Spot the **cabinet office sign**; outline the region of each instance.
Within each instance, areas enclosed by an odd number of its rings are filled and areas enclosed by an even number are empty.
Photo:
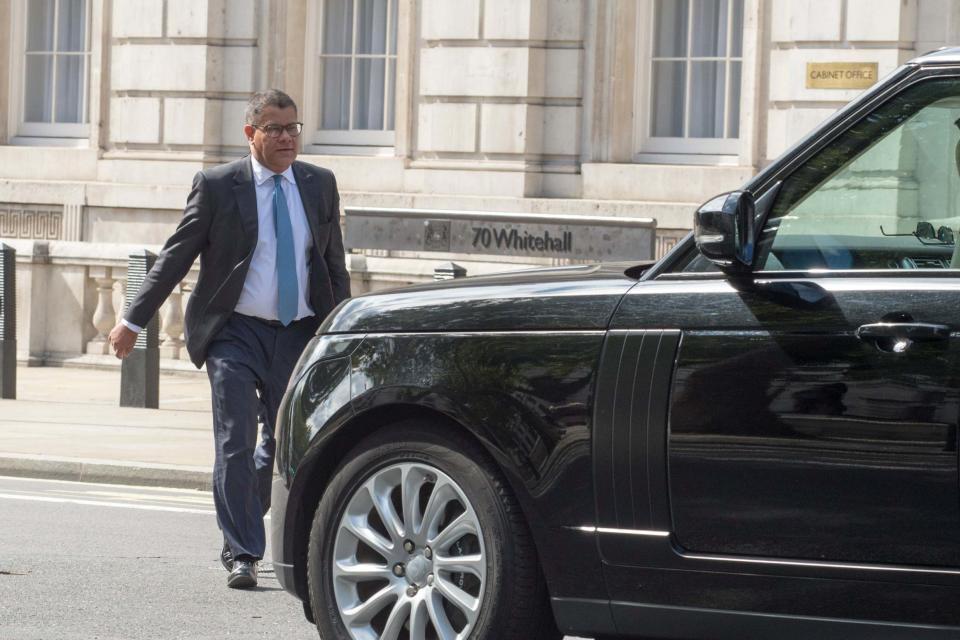
[[[864,89],[873,85],[878,80],[878,62],[833,62],[819,63],[811,62],[806,64],[806,89]]]
[[[372,249],[419,252],[432,251],[460,254],[479,254],[559,258],[596,261],[645,260],[654,258],[655,222],[652,218],[624,218],[570,215],[553,215],[434,210],[346,207],[345,211],[346,229],[345,244],[348,249]]]

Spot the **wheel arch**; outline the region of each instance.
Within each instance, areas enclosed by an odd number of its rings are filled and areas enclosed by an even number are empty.
[[[294,522],[295,532],[293,536],[294,577],[297,593],[307,603],[307,549],[311,524],[322,495],[342,461],[360,442],[377,432],[398,423],[411,419],[422,420],[438,427],[452,429],[476,443],[489,457],[491,462],[503,476],[520,505],[525,521],[531,532],[537,552],[538,559],[543,557],[541,539],[538,533],[536,508],[518,472],[522,473],[508,456],[496,446],[482,428],[457,419],[436,408],[415,403],[389,402],[365,409],[336,426],[335,432],[314,440],[297,469],[292,493],[296,494],[297,513]],[[287,514],[288,522],[292,514]]]

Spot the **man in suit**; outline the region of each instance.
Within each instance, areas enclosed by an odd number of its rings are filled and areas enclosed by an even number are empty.
[[[250,156],[197,173],[181,221],[163,249],[121,322],[111,331],[109,339],[119,359],[129,354],[139,333],[200,256],[200,274],[185,311],[186,345],[192,361],[198,368],[205,364],[211,385],[215,450],[213,481],[215,507],[224,539],[221,560],[229,572],[228,587],[247,588],[257,585],[256,563],[264,556],[265,544],[263,517],[269,505],[275,446],[273,435],[279,404],[297,359],[323,319],[339,303],[351,295],[339,223],[339,197],[333,173],[295,160],[302,128],[293,99],[277,89],[255,94],[248,103],[243,131],[250,144]],[[257,444],[258,415],[264,424]]]

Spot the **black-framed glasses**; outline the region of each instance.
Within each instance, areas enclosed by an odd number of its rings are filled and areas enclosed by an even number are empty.
[[[296,122],[285,125],[274,124],[260,125],[250,125],[257,129],[263,131],[265,135],[271,138],[279,138],[284,130],[285,132],[292,137],[297,137],[302,133],[303,123],[299,122]]]

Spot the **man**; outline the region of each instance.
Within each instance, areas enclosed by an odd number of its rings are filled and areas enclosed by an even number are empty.
[[[191,360],[198,368],[205,363],[212,390],[215,461],[213,473],[214,502],[224,541],[221,560],[229,572],[228,587],[249,588],[257,584],[256,564],[265,551],[264,513],[268,509],[275,448],[274,429],[279,404],[297,359],[323,319],[336,305],[351,295],[339,223],[339,197],[333,173],[295,160],[302,127],[292,98],[277,90],[255,93],[246,107],[244,133],[250,144],[250,156],[197,173],[181,221],[163,249],[121,322],[111,331],[109,339],[119,359],[129,355],[140,331],[200,255],[200,274],[185,313],[186,341]],[[256,443],[258,414],[264,422],[260,444]]]

